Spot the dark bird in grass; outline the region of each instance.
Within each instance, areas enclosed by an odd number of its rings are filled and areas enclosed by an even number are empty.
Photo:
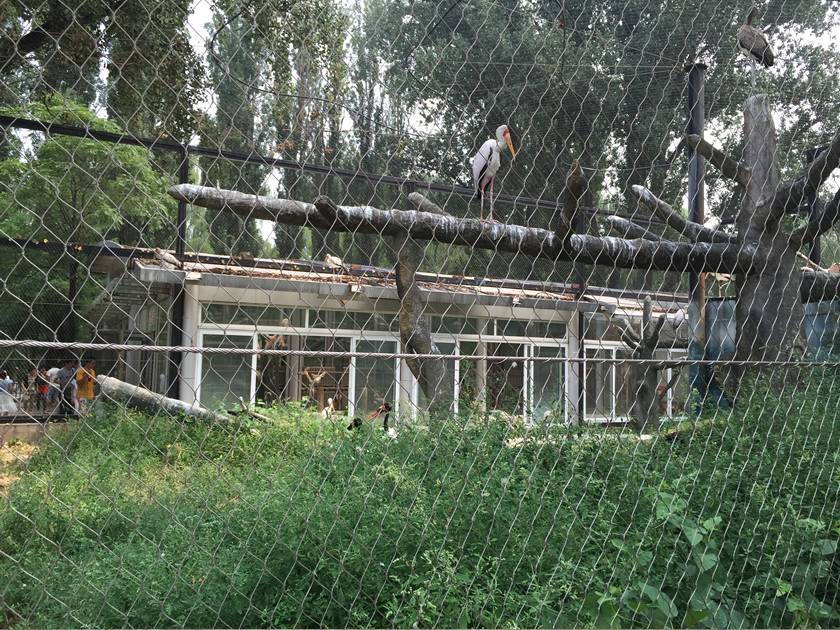
[[[383,401],[383,404],[381,405],[368,416],[368,420],[372,420],[384,414],[383,421],[383,429],[387,432],[389,428],[388,422],[391,410],[392,409],[389,403]],[[363,423],[360,418],[355,417],[348,426],[346,430],[360,429]]]
[[[739,49],[749,56],[754,64],[757,63],[766,68],[772,67],[774,60],[774,53],[770,46],[764,33],[752,24],[758,12],[757,7],[753,6],[748,15],[745,22],[739,29],[737,35],[737,41]]]

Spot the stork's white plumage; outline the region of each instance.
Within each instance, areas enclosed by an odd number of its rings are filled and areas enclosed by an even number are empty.
[[[481,199],[481,216],[483,220],[484,193],[489,183],[490,207],[488,218],[492,222],[493,206],[493,185],[494,179],[501,165],[501,153],[504,148],[508,149],[514,158],[515,152],[510,135],[510,131],[507,125],[502,125],[496,129],[496,139],[489,139],[483,143],[474,157],[472,166],[476,197]]]

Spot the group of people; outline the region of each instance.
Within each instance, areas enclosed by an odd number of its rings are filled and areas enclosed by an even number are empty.
[[[28,414],[41,413],[60,413],[66,415],[80,415],[85,413],[96,396],[96,381],[95,360],[86,358],[82,363],[76,359],[68,358],[63,362],[62,367],[32,367],[24,377],[16,381],[4,370],[0,370],[0,415],[11,415],[23,412]]]

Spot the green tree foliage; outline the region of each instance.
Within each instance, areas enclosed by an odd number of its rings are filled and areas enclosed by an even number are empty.
[[[196,127],[196,107],[203,88],[203,64],[190,44],[187,21],[191,3],[187,0],[176,0],[165,2],[125,2],[117,0],[84,0],[70,4],[56,0],[3,0],[0,4],[3,30],[0,39],[0,67],[4,71],[5,105],[17,104],[25,98],[60,91],[72,90],[79,100],[86,104],[92,103],[104,86],[110,114],[116,115],[121,128],[143,135],[164,134],[180,139],[187,138]],[[100,85],[99,68],[104,60],[109,72],[106,86]]]
[[[55,243],[61,251],[57,256],[28,255],[4,272],[4,291],[17,307],[3,313],[2,329],[12,336],[20,336],[25,329],[39,338],[57,333],[60,340],[76,339],[79,306],[101,288],[86,269],[89,262],[74,246],[111,239],[127,245],[168,245],[172,241],[174,204],[165,195],[167,180],[153,168],[150,153],[142,148],[100,142],[82,138],[52,135],[33,140],[31,148],[0,162],[0,233],[3,237]],[[97,117],[86,108],[61,95],[51,95],[25,109],[14,110],[19,115],[114,132],[121,131],[115,124]],[[57,310],[46,314],[36,308],[37,303]],[[45,322],[55,322],[58,316],[63,324],[57,330]]]
[[[259,45],[252,26],[240,19],[238,13],[229,15],[216,10],[213,23],[214,35],[210,43],[210,73],[215,95],[216,112],[214,118],[202,131],[202,139],[208,144],[246,154],[266,152],[257,135],[257,101],[260,76],[265,64],[264,48]],[[206,213],[214,252],[234,254],[242,252],[259,253],[261,239],[254,220],[244,220],[233,213],[222,211]],[[254,194],[262,194],[266,169],[255,165],[223,160],[210,160],[206,167],[205,178],[213,185]]]

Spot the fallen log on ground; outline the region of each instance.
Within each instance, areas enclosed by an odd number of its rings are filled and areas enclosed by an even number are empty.
[[[201,420],[213,422],[227,422],[231,419],[226,415],[217,413],[195,404],[191,405],[182,401],[164,396],[151,391],[145,388],[127,383],[112,377],[100,375],[96,379],[103,397],[125,405],[130,408],[142,411],[155,413],[164,412],[170,415],[177,415],[181,414]]]

